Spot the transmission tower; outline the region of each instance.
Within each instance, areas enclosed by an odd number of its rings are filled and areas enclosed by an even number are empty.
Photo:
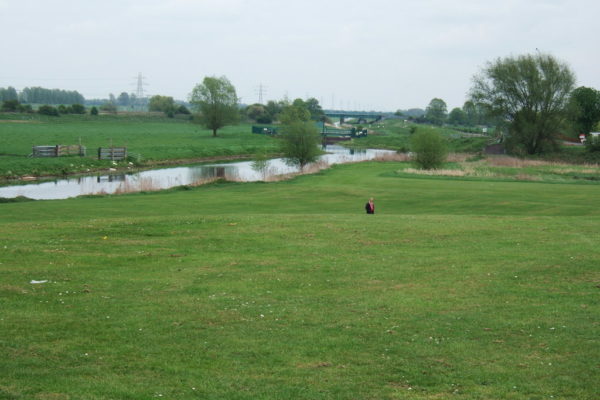
[[[141,109],[145,102],[145,99],[144,86],[148,84],[144,82],[145,77],[143,76],[141,72],[139,72],[137,78],[136,100],[136,108]]]
[[[256,92],[258,95],[258,102],[259,104],[263,104],[263,95],[266,94],[266,86],[265,86],[261,83],[260,83],[256,90]]]

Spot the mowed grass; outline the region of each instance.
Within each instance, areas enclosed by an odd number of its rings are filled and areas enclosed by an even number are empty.
[[[600,210],[591,204],[600,196],[600,185],[405,178],[396,174],[399,163],[368,163],[341,166],[286,182],[245,184],[221,183],[185,190],[131,195],[1,204],[0,259],[0,399],[447,399],[595,399],[599,397],[599,234]],[[364,215],[363,204],[369,196],[375,196],[377,215]],[[45,280],[49,283],[31,285],[30,280]]]

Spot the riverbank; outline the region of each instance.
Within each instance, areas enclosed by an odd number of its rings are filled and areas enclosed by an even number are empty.
[[[251,160],[255,155],[249,154],[239,154],[241,155],[227,156],[204,157],[189,159],[182,159],[160,160],[152,161],[139,165],[129,162],[120,162],[107,167],[89,169],[82,172],[68,172],[60,175],[54,174],[40,175],[36,176],[26,175],[8,178],[4,177],[0,177],[0,186],[3,185],[22,182],[39,181],[64,178],[70,178],[102,173],[105,174],[111,174],[134,173],[162,167],[219,162]],[[279,154],[268,155],[275,157]]]

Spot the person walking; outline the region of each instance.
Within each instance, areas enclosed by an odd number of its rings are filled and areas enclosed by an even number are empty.
[[[365,206],[366,212],[368,214],[373,214],[375,213],[375,209],[374,202],[373,198],[370,198],[368,202],[367,202]]]

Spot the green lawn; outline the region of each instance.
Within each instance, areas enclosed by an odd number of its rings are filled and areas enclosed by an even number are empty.
[[[600,197],[600,184],[485,181],[403,175],[402,164],[373,162],[335,167],[315,175],[277,183],[218,183],[191,189],[130,195],[0,204],[0,399],[595,399],[600,398],[599,295],[599,209],[591,205]],[[371,196],[375,197],[377,215],[365,216],[362,205]],[[50,280],[43,284],[31,284],[30,280]]]

